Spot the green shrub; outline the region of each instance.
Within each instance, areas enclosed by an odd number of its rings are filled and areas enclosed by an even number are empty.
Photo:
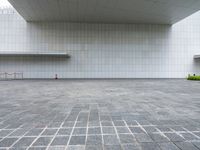
[[[189,80],[200,80],[200,76],[190,76],[190,75],[186,78]]]

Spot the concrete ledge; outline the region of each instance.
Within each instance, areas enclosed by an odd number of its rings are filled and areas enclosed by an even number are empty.
[[[0,52],[0,56],[13,56],[11,57],[15,56],[13,57],[22,56],[29,56],[33,57],[31,56],[37,57],[37,56],[52,57],[70,57],[69,54],[68,54],[64,52],[49,52],[51,53],[47,52],[49,53],[45,52],[18,52],[12,51],[14,52],[10,51],[11,52],[7,51],[9,52]]]
[[[200,59],[200,55],[194,55],[194,59]]]

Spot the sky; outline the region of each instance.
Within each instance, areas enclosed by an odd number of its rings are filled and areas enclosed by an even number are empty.
[[[6,0],[0,0],[0,8],[4,8],[9,7],[11,6],[9,2]]]

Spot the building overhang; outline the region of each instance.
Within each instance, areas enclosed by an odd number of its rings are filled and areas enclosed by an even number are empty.
[[[54,21],[77,22],[102,23],[137,23],[160,24],[173,24],[187,17],[196,12],[200,9],[200,0],[8,0],[18,12],[25,20],[30,21]]]

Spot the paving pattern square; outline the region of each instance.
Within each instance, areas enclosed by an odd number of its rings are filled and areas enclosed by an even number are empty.
[[[86,141],[86,136],[72,136],[70,140],[69,145],[85,145]]]
[[[96,135],[97,134],[101,134],[101,128],[99,127],[89,127],[88,129],[88,133],[89,135],[92,134]]]
[[[39,137],[33,144],[33,146],[48,146],[48,145],[51,141],[53,137]]]
[[[57,146],[61,145],[62,146],[67,145],[69,138],[69,136],[56,136],[53,140],[51,144],[51,146]]]
[[[104,135],[103,138],[105,146],[106,145],[120,145],[120,143],[116,135]]]
[[[139,150],[200,150],[200,113],[199,109],[200,103],[199,99],[200,95],[199,91],[200,87],[199,82],[195,82],[179,79],[163,79],[133,80],[129,79],[125,80],[105,80],[59,80],[55,81],[49,80],[33,81],[29,80],[0,82],[0,91],[1,95],[0,108],[0,150],[78,150]]]
[[[130,144],[134,144],[136,141],[135,137],[131,134],[119,134],[120,143],[124,144],[128,144],[126,143]]]
[[[102,140],[102,136],[100,135],[90,135],[92,136],[87,136],[87,140],[86,144],[89,145],[102,145],[103,141]]]
[[[0,141],[0,147],[9,147],[13,145],[14,143],[15,142],[19,139],[15,138],[4,138],[4,139]]]

